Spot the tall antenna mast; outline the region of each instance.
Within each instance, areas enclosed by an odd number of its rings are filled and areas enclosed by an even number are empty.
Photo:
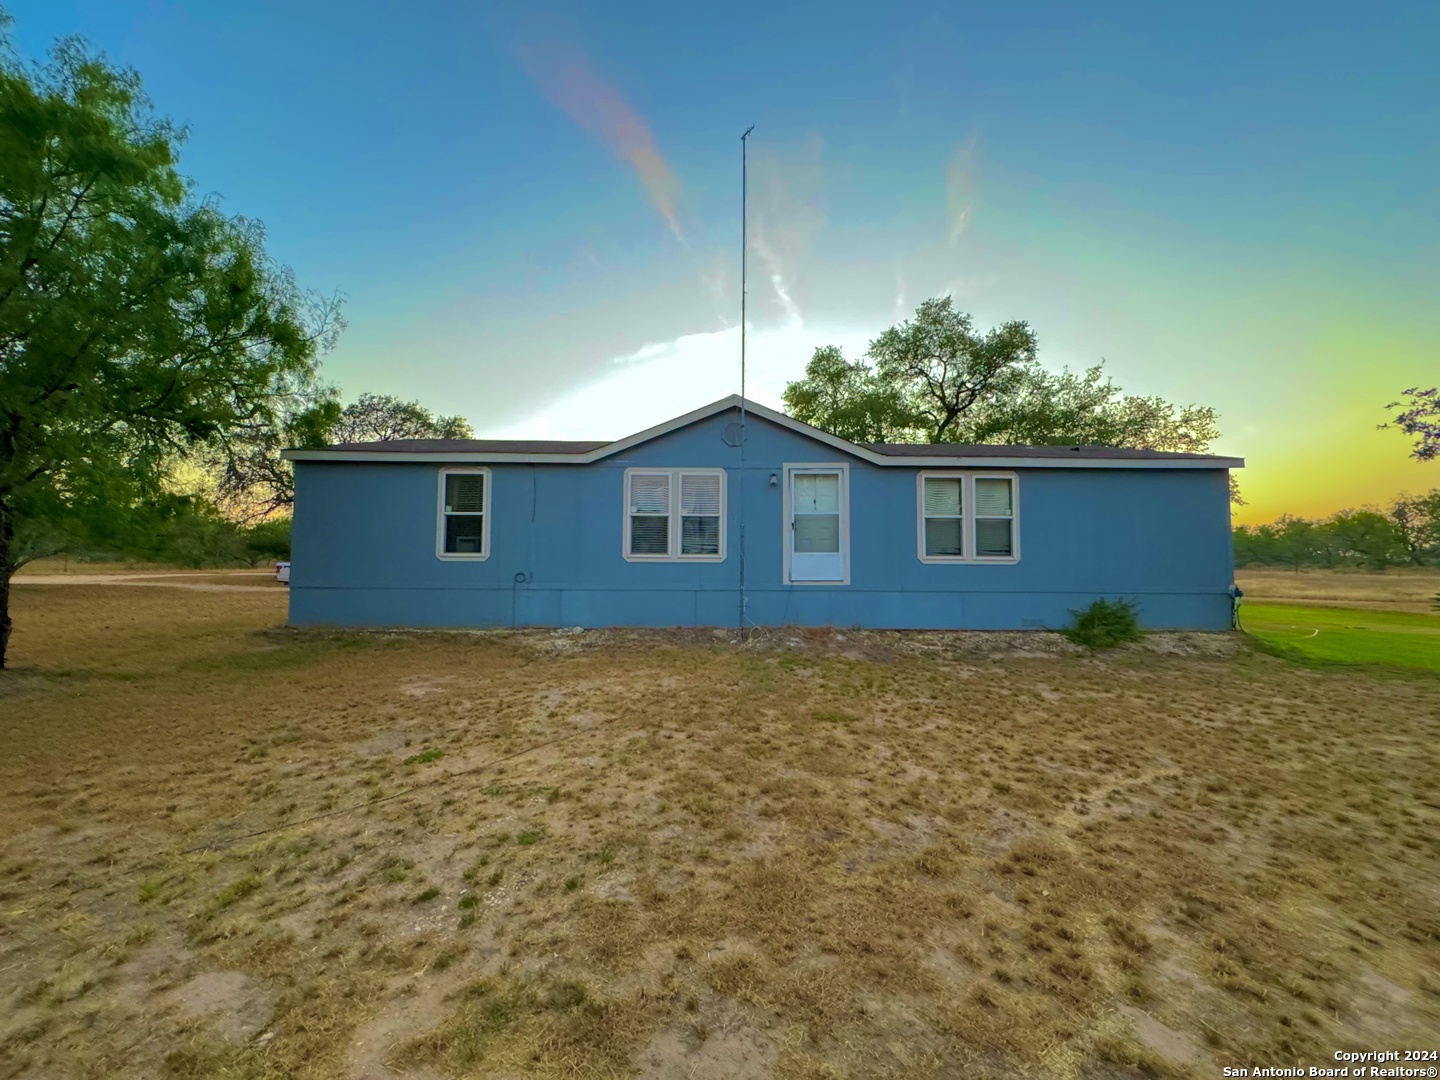
[[[741,135],[742,149],[742,244],[741,349],[740,384],[742,440],[744,431],[746,383],[746,295],[747,273],[747,223],[748,177],[747,144],[748,135],[755,129],[753,124]]]
[[[754,129],[752,124],[741,137],[742,147],[742,266],[740,362],[740,427],[739,450],[740,471],[739,582],[740,600],[738,616],[739,639],[743,642],[747,639],[746,548],[745,493],[746,484],[745,469],[746,419],[746,348],[747,220],[746,216],[748,195],[747,152],[747,138]]]

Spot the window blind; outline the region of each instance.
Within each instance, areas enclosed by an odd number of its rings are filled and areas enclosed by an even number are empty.
[[[976,478],[975,485],[975,547],[977,557],[1009,557],[1013,555],[1013,485],[1009,478]]]
[[[1012,498],[1011,483],[1010,479],[990,478],[977,478],[975,482],[975,512],[978,517],[1009,517],[1012,513]]]
[[[636,473],[630,475],[630,555],[669,555],[670,493],[671,479],[669,474],[652,474]]]
[[[482,513],[484,508],[484,474],[461,473],[446,475],[446,486],[445,513]]]
[[[926,478],[924,490],[924,512],[927,517],[949,516],[958,518],[962,509],[962,479],[958,477]]]
[[[669,514],[670,484],[670,477],[666,474],[632,474],[630,478],[631,485],[630,508],[632,514]]]
[[[924,549],[927,557],[962,557],[964,553],[963,477],[934,477],[925,479],[923,495],[924,532]]]
[[[715,555],[719,554],[721,486],[720,477],[715,474],[680,474],[681,531],[681,555]]]

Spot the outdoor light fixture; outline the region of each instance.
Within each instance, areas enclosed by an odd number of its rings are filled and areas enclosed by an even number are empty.
[[[775,473],[771,473],[769,480],[769,483],[772,487],[777,485],[777,476]]]

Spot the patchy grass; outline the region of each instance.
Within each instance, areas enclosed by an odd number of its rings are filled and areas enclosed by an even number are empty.
[[[0,678],[0,1076],[255,1077],[394,1075],[909,1077],[1208,1077],[1253,1062],[1326,1064],[1334,1050],[1422,1044],[1440,1025],[1440,813],[1432,781],[1440,762],[1440,683],[1429,672],[1298,665],[1255,652],[1235,636],[1156,635],[1101,656],[1078,651],[1057,636],[776,631],[741,646],[713,632],[330,634],[281,630],[283,596],[71,585],[16,587],[15,669]],[[419,773],[404,760],[443,744],[445,761]]]
[[[1440,615],[1341,608],[1246,604],[1241,613],[1245,630],[1273,647],[1307,660],[1334,663],[1373,664],[1440,671]]]

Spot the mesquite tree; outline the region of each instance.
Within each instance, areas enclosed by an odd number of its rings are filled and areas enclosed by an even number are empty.
[[[912,318],[885,331],[870,343],[865,360],[849,361],[833,345],[816,349],[802,379],[788,384],[783,397],[791,416],[853,441],[1103,445],[1202,453],[1219,437],[1217,411],[1200,405],[1177,406],[1159,397],[1125,395],[1098,365],[1081,373],[1049,371],[1038,363],[1036,335],[1026,322],[1011,321],[981,334],[968,315],[955,310],[949,297],[926,300]],[[1243,502],[1232,477],[1231,501]]]
[[[1404,399],[1391,402],[1385,407],[1395,414],[1390,422],[1379,425],[1382,429],[1394,427],[1415,439],[1411,456],[1421,461],[1430,461],[1440,457],[1440,387],[1425,389],[1415,386],[1404,390]]]
[[[318,355],[339,330],[337,302],[301,295],[288,272],[267,259],[259,225],[221,214],[213,204],[197,200],[175,165],[183,132],[152,114],[135,72],[115,69],[76,40],[61,41],[45,67],[25,66],[0,39],[0,668],[10,639],[9,579],[33,550],[27,544],[90,505],[133,502],[153,494],[177,455],[272,413],[280,396],[300,391],[314,381]]]

